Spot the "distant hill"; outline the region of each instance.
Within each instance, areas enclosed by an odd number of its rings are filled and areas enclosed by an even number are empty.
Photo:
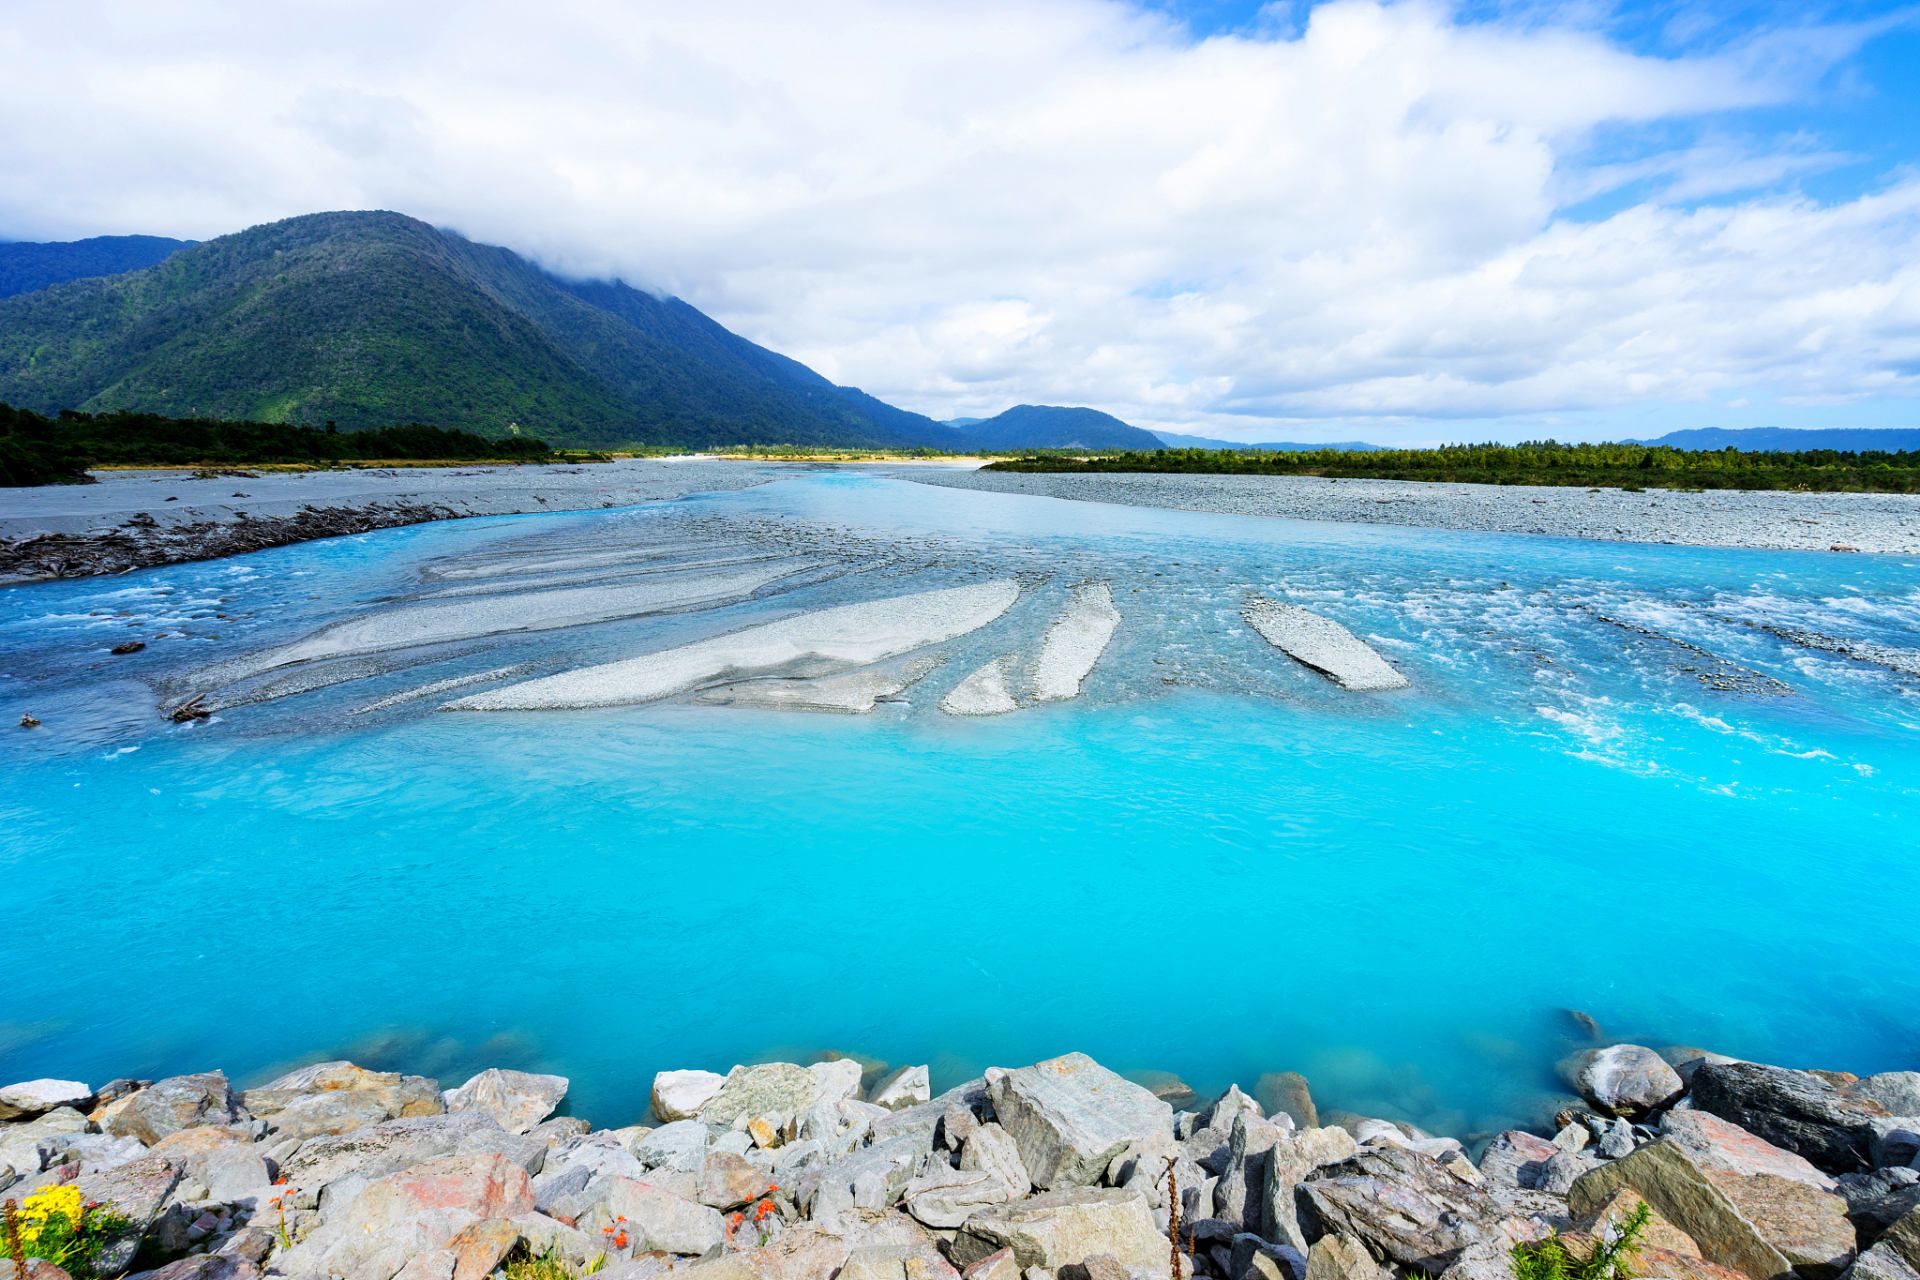
[[[118,274],[148,268],[196,242],[141,235],[96,237],[70,242],[0,242],[0,298],[33,292],[69,280]]]
[[[979,448],[953,428],[836,385],[799,363],[740,338],[681,300],[657,298],[619,283],[562,281],[504,248],[480,245],[395,212],[344,212],[301,216],[190,246],[135,274],[75,280],[0,301],[0,401],[49,414],[63,408],[276,422],[336,423],[344,431],[418,421],[498,438],[510,428],[567,446],[780,444]]]
[[[1797,429],[1767,427],[1741,429],[1705,428],[1674,431],[1652,440],[1627,440],[1622,443],[1658,445],[1687,450],[1717,450],[1732,447],[1745,452],[1764,451],[1790,452],[1822,449],[1854,452],[1920,450],[1920,428]]]
[[[975,448],[1002,449],[1034,448],[1153,449],[1164,447],[1156,436],[1108,414],[1089,408],[1019,405],[989,419],[973,421],[963,429]]]
[[[1307,452],[1324,449],[1352,452],[1382,451],[1385,447],[1358,441],[1336,442],[1265,442],[1252,444],[1214,439],[1161,431],[1151,432],[1170,448],[1230,449],[1237,450],[1258,450],[1280,452]]]

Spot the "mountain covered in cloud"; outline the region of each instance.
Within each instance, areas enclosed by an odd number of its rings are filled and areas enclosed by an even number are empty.
[[[1369,452],[1382,450],[1387,447],[1359,441],[1325,442],[1274,442],[1244,443],[1156,430],[1153,434],[1169,448],[1182,448],[1246,450],[1257,450],[1279,452],[1294,452],[1322,450]]]
[[[481,245],[394,212],[351,212],[300,216],[187,247],[136,273],[77,279],[0,301],[0,400],[46,413],[68,408],[375,427],[414,420],[498,437],[509,429],[574,446],[777,444],[979,448],[958,430],[833,383],[805,366],[733,334],[691,306],[612,282],[573,282],[556,277],[504,248]]]
[[[138,271],[157,264],[175,252],[196,242],[148,235],[102,236],[67,242],[0,242],[0,299],[36,291],[69,280]]]
[[[992,449],[1038,448],[1132,449],[1154,450],[1163,447],[1159,438],[1151,432],[1130,425],[1113,416],[1091,408],[1018,405],[994,417],[969,421],[962,430],[981,447]]]

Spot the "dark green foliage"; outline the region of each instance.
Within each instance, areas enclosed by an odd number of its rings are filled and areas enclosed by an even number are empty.
[[[1920,452],[1851,452],[1812,450],[1795,452],[1687,451],[1634,444],[1565,444],[1543,440],[1511,446],[1493,444],[1365,453],[1322,450],[1282,453],[1183,449],[1120,453],[1087,459],[1036,456],[990,464],[989,470],[1037,472],[1166,472],[1211,474],[1283,474],[1346,478],[1556,486],[1561,485],[1700,490],[1707,489],[1920,492]]]
[[[335,419],[345,430],[422,420],[496,438],[512,425],[558,444],[597,447],[710,445],[743,441],[800,444],[948,443],[952,429],[836,387],[804,366],[748,343],[677,299],[662,301],[621,284],[569,285],[504,249],[477,244],[395,213],[365,212],[302,216],[204,242],[137,274],[71,282],[0,303],[0,398],[47,414],[70,408],[268,423]]]
[[[0,243],[0,297],[9,297],[42,289],[70,280],[144,270],[194,242],[142,235],[97,237],[69,242],[24,242]]]
[[[1608,1231],[1609,1238],[1602,1238],[1585,1259],[1572,1251],[1557,1233],[1540,1242],[1515,1244],[1509,1255],[1515,1280],[1613,1280],[1620,1272],[1620,1264],[1641,1249],[1641,1242],[1651,1219],[1650,1207],[1643,1202],[1637,1205],[1624,1222]]]
[[[85,455],[63,438],[54,423],[39,415],[14,409],[0,402],[0,487],[17,487],[61,483],[87,483]]]
[[[318,464],[362,460],[477,460],[547,461],[550,452],[544,440],[525,436],[493,441],[470,433],[417,424],[349,432],[280,423],[167,418],[159,415],[124,413],[92,415],[65,410],[54,420],[0,403],[0,481],[9,486],[85,481],[84,468],[90,465],[147,465],[170,466],[295,463]]]

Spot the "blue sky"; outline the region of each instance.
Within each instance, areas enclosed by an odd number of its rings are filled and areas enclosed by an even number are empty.
[[[136,9],[108,0],[23,0],[0,13],[0,106],[14,127],[0,135],[0,236],[38,240],[133,232],[200,238],[323,208],[395,208],[581,276],[613,276],[684,297],[731,327],[851,385],[936,417],[987,416],[1017,403],[1089,404],[1148,427],[1232,439],[1606,438],[1698,426],[1920,426],[1920,9],[1883,5],[1441,5],[1425,0],[1340,0],[1264,7],[1232,0],[764,0],[579,0],[538,14],[502,0],[299,0],[264,11],[236,0],[180,0]]]

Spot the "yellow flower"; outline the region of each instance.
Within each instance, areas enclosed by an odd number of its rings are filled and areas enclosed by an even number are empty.
[[[51,1216],[62,1215],[70,1229],[79,1226],[82,1214],[82,1197],[78,1186],[66,1184],[41,1189],[26,1197],[19,1210],[22,1243],[30,1244],[36,1241]]]

